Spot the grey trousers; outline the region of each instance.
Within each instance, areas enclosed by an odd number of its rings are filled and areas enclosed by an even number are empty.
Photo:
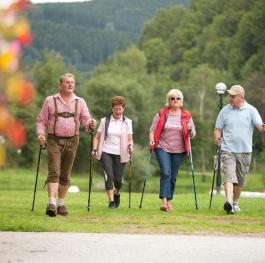
[[[112,190],[114,185],[116,189],[120,189],[122,187],[125,165],[127,163],[121,163],[120,160],[120,155],[116,155],[103,152],[100,160],[104,171],[105,177],[105,189],[108,190]]]

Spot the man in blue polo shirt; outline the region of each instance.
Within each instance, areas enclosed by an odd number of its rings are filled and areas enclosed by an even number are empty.
[[[260,132],[265,132],[265,126],[262,122],[261,117],[256,108],[246,102],[244,98],[245,96],[245,92],[243,87],[239,85],[234,85],[227,91],[229,94],[229,100],[230,104],[227,105],[220,111],[216,121],[214,132],[215,143],[217,146],[221,146],[222,162],[223,166],[222,167],[224,175],[224,187],[226,199],[224,206],[224,210],[228,213],[236,213],[240,211],[238,204],[238,202],[249,168],[251,160],[253,131],[255,126]]]

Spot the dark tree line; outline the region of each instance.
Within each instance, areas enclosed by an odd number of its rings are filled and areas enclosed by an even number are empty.
[[[98,63],[102,63],[115,51],[124,49],[128,44],[136,41],[139,36],[143,22],[151,17],[160,8],[175,4],[187,4],[188,0],[114,0],[110,1],[106,0],[99,0],[95,1],[78,3],[58,3],[33,5],[32,9],[27,13],[31,21],[34,40],[32,46],[26,49],[24,60],[27,65],[37,59],[42,59],[42,50],[46,48],[52,50],[59,52],[64,56],[66,63],[70,63],[74,65],[82,71],[90,72]]]

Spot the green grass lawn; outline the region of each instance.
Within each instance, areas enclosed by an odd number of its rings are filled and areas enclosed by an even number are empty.
[[[199,209],[195,211],[194,198],[191,186],[192,180],[184,175],[178,178],[176,195],[173,201],[174,211],[166,213],[159,210],[160,202],[158,195],[150,192],[152,188],[157,188],[159,182],[158,178],[150,178],[147,182],[147,192],[144,197],[142,210],[138,208],[141,193],[132,193],[132,201],[130,210],[128,206],[128,193],[122,191],[120,208],[112,210],[107,209],[107,199],[102,187],[102,178],[94,177],[93,189],[98,190],[91,193],[91,209],[87,212],[87,177],[81,176],[73,176],[72,185],[78,185],[82,191],[78,193],[68,193],[67,200],[67,206],[69,210],[69,217],[65,218],[60,216],[53,218],[44,215],[47,199],[46,190],[42,188],[45,176],[44,172],[40,174],[38,190],[36,195],[35,212],[31,211],[35,173],[28,170],[17,171],[13,170],[1,170],[0,175],[0,230],[5,231],[54,231],[107,233],[105,232],[120,233],[146,233],[150,234],[159,233],[175,234],[180,233],[191,234],[232,234],[265,236],[265,199],[250,199],[242,198],[240,205],[242,213],[234,215],[226,215],[223,210],[224,197],[219,195],[213,197],[212,211],[208,210],[209,202],[210,176],[204,184],[198,178],[197,189],[207,189],[206,192],[198,191],[198,199]],[[189,189],[181,186],[190,185]],[[179,193],[181,189],[187,193]],[[261,187],[259,182],[255,187]],[[254,183],[252,182],[250,187],[254,187]],[[128,188],[125,184],[124,191]]]

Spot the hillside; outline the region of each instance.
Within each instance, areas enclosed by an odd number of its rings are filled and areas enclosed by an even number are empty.
[[[111,0],[96,0],[96,1],[77,3],[54,3],[34,5],[28,13],[31,23],[34,38],[33,45],[25,50],[24,61],[27,64],[31,64],[34,60],[42,58],[44,49],[54,50],[60,52],[64,57],[66,62],[73,64],[82,71],[89,71],[97,64],[106,60],[114,51],[123,49],[130,43],[135,42],[139,37],[144,21],[151,18],[160,8],[167,7],[171,5],[180,4],[187,5],[188,0]]]

